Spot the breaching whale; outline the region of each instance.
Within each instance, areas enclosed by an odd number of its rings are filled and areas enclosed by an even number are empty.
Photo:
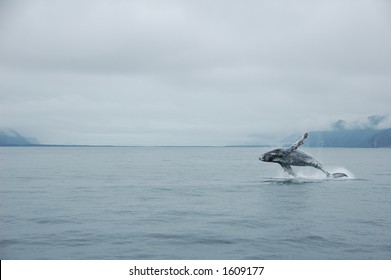
[[[308,133],[305,133],[304,136],[287,149],[276,149],[268,152],[262,155],[259,159],[265,162],[278,163],[284,170],[286,172],[293,176],[297,176],[296,175],[291,166],[310,166],[320,170],[325,173],[327,177],[339,178],[343,177],[347,177],[347,175],[343,173],[330,173],[324,169],[324,167],[315,159],[309,155],[301,151],[297,150],[304,142],[304,140],[308,137]]]

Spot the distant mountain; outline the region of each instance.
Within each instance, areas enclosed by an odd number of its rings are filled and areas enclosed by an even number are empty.
[[[305,146],[312,147],[353,147],[372,148],[391,147],[391,128],[387,129],[380,129],[368,128],[366,129],[344,129],[329,131],[315,131],[309,132],[309,136],[305,143]]]
[[[0,130],[0,146],[28,146],[35,145],[39,144],[37,140],[33,138],[28,138],[21,135],[15,131],[10,129],[4,129]]]
[[[371,141],[372,147],[391,147],[391,128],[387,129],[385,129],[375,135]]]

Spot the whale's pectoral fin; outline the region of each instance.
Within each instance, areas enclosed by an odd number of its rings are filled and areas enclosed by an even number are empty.
[[[290,175],[292,176],[296,176],[295,172],[293,170],[290,165],[282,164],[280,162],[280,165],[284,170],[286,172]]]
[[[287,149],[288,153],[290,153],[295,150],[299,147],[304,144],[304,140],[308,137],[308,133],[305,133],[301,139],[300,139],[291,146],[291,147]]]

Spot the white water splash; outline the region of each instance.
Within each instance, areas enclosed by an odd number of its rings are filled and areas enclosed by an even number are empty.
[[[347,177],[336,178],[328,177],[322,172],[319,170],[313,168],[303,167],[294,167],[294,172],[295,170],[296,175],[295,177],[290,175],[282,170],[278,173],[276,177],[282,179],[290,179],[294,178],[302,180],[315,180],[313,181],[322,180],[345,180],[354,179],[356,178],[354,174],[349,170],[344,167],[327,167],[326,170],[331,173],[343,173],[347,175]]]

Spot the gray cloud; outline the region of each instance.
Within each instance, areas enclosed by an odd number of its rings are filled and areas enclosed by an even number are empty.
[[[374,129],[389,128],[391,125],[387,116],[377,115],[371,115],[364,119],[362,118],[347,122],[347,121],[339,119],[339,120],[333,123],[332,122],[332,127],[334,130],[357,129]]]
[[[25,131],[48,143],[135,144],[167,144],[178,145],[247,143],[253,141],[251,134],[288,134],[299,131],[328,128],[337,118],[352,121],[374,114],[389,115],[391,99],[391,56],[390,7],[387,1],[215,1],[41,1],[2,1],[0,25],[0,126]]]

